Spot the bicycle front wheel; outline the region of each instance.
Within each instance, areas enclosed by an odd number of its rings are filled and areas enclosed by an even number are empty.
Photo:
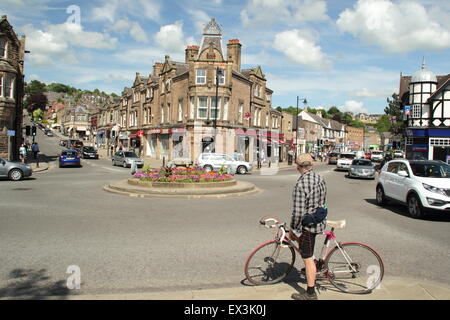
[[[362,294],[369,293],[380,285],[384,274],[384,267],[382,259],[375,250],[364,244],[356,243],[345,243],[332,249],[325,259],[324,263],[329,281],[338,289],[344,292]]]
[[[245,274],[247,279],[254,285],[273,284],[283,280],[293,268],[295,260],[295,250],[291,247],[282,247],[276,240],[265,243],[256,248],[250,255],[247,260],[245,266]]]

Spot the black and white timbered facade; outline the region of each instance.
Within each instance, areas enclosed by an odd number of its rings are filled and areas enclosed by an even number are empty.
[[[410,159],[424,159],[441,160],[450,163],[450,74],[441,76],[437,76],[423,65],[421,69],[415,73],[412,77],[401,76],[400,87],[400,98],[404,108],[407,127],[405,132],[406,138],[406,157]]]

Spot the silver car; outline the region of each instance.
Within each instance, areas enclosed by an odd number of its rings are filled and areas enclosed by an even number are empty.
[[[117,151],[112,158],[112,165],[114,166],[119,165],[125,167],[123,168],[131,167],[132,163],[134,162],[138,168],[142,168],[144,164],[144,161],[138,157],[134,151]]]
[[[371,161],[367,159],[355,159],[352,163],[348,172],[348,177],[355,177],[369,179],[375,179],[375,169]]]
[[[0,158],[0,177],[7,178],[14,181],[18,181],[26,177],[30,177],[32,174],[32,168],[27,164],[26,164],[19,162],[15,162],[6,160],[2,158]]]
[[[215,171],[219,170],[223,167],[227,168],[227,171],[233,174],[235,173],[244,174],[252,170],[252,166],[249,162],[236,160],[232,157],[228,155],[224,154],[214,153],[201,153],[198,158],[198,165],[203,168],[207,171]]]

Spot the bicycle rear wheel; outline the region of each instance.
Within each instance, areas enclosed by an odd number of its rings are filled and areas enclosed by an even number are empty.
[[[295,260],[295,250],[291,247],[281,247],[278,242],[273,240],[259,246],[251,253],[246,262],[245,267],[245,274],[247,279],[254,285],[273,284],[283,280],[293,268]]]
[[[329,281],[338,289],[344,292],[362,294],[369,293],[380,285],[384,274],[384,267],[382,259],[375,250],[364,244],[356,243],[345,243],[332,249],[325,259],[324,263]]]

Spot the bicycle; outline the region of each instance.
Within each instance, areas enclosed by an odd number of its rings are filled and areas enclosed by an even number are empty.
[[[381,257],[374,249],[365,244],[356,242],[347,242],[343,243],[336,241],[335,229],[344,228],[346,224],[345,220],[338,221],[326,221],[331,230],[322,233],[325,237],[319,260],[315,260],[317,269],[317,279],[325,278],[335,287],[339,290],[346,293],[364,294],[372,292],[375,288],[379,287],[384,275],[384,265]],[[289,232],[285,223],[280,223],[277,219],[264,217],[260,220],[260,224],[268,228],[277,228],[274,239],[257,246],[247,259],[244,270],[247,279],[254,285],[271,284],[277,283],[285,279],[293,269],[296,257],[296,252],[300,253],[299,249],[288,236]],[[330,248],[331,241],[335,246]]]

